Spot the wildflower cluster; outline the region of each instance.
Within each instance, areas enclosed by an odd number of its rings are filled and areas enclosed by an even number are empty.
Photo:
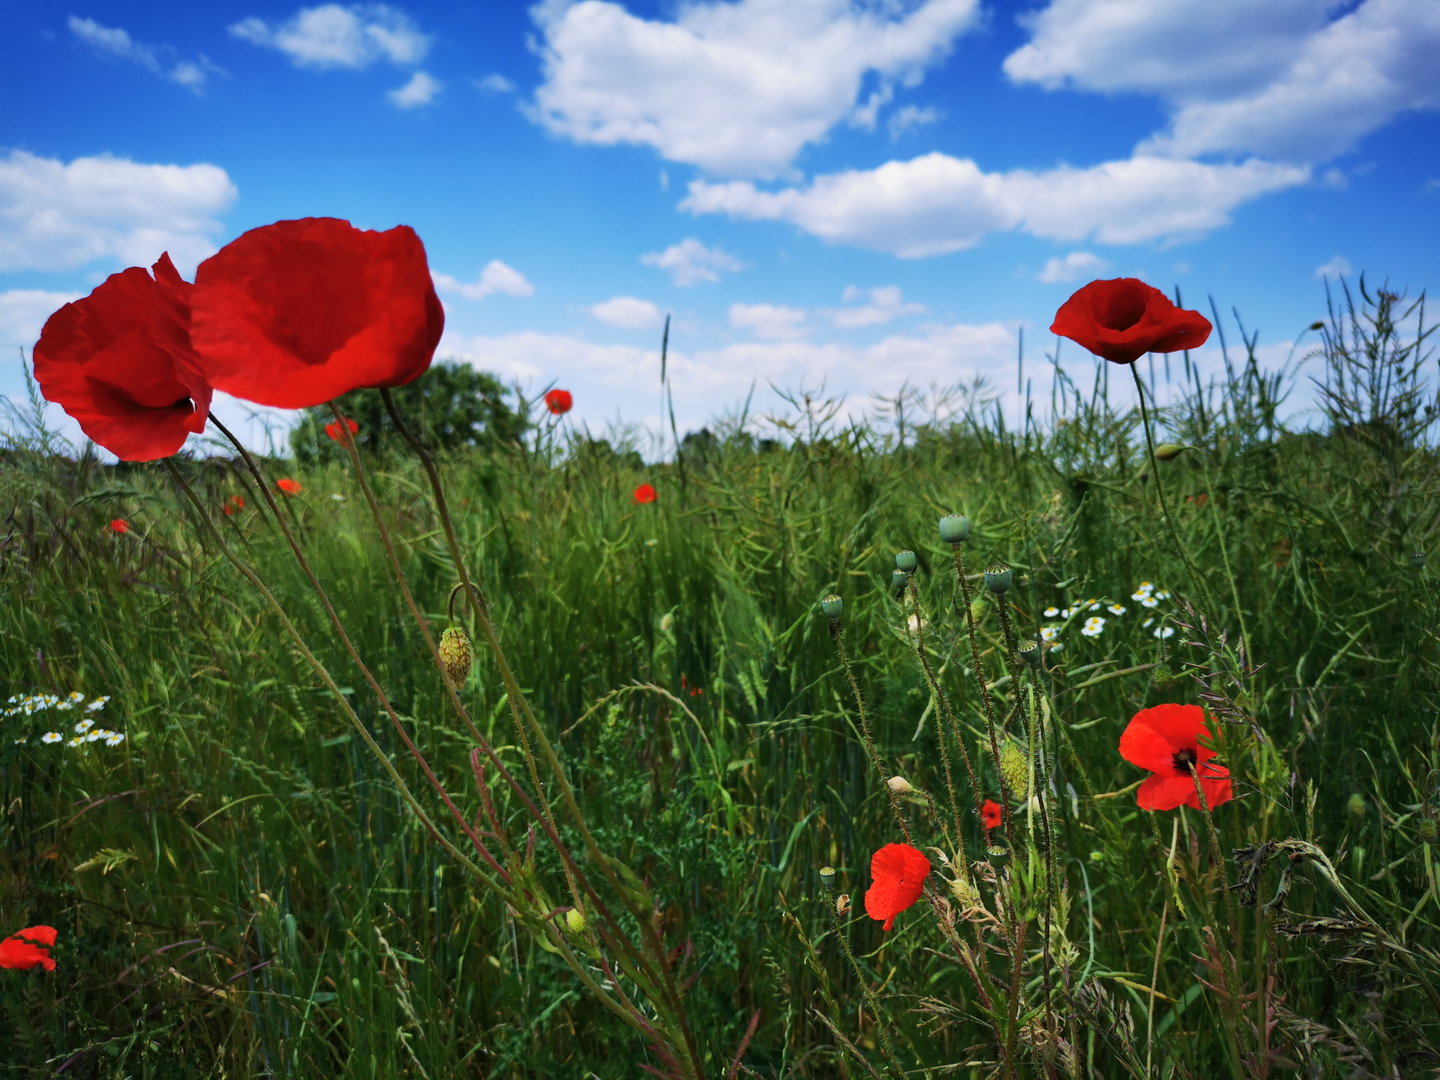
[[[1061,621],[1042,625],[1040,632],[1042,641],[1048,644],[1053,651],[1063,648],[1060,634],[1070,620],[1084,616],[1079,633],[1086,638],[1101,637],[1110,619],[1124,617],[1129,609],[1124,603],[1107,598],[1092,597],[1073,602],[1065,607],[1048,606],[1043,612],[1044,618]],[[1143,581],[1131,595],[1131,600],[1148,609],[1156,608],[1171,595],[1167,590],[1159,589],[1151,582]],[[1155,638],[1168,638],[1175,632],[1172,626],[1154,630]],[[1156,623],[1153,616],[1143,621],[1142,628],[1147,630]]]
[[[1171,595],[1168,590],[1158,589],[1150,581],[1142,581],[1131,598],[1145,608],[1152,610],[1159,607],[1161,602],[1169,599]],[[1174,633],[1174,627],[1161,625],[1153,631],[1153,636],[1158,639],[1165,639],[1171,637]],[[1153,616],[1144,621],[1142,628],[1148,629],[1156,622]]]
[[[38,741],[46,746],[64,742],[71,748],[79,748],[95,742],[103,742],[112,748],[126,741],[125,733],[97,726],[94,716],[104,709],[110,698],[104,695],[87,701],[83,693],[75,691],[62,698],[54,694],[12,695],[7,701],[3,716],[29,716],[48,711],[65,712],[79,709],[85,714],[73,726],[73,735],[68,738],[60,731],[50,730],[41,735]],[[25,736],[13,740],[18,745],[29,742]]]

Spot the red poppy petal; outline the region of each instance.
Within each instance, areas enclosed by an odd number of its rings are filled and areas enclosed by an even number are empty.
[[[1197,347],[1208,339],[1212,324],[1197,312],[1178,308],[1164,294],[1138,279],[1122,278],[1088,283],[1070,297],[1057,312],[1051,331],[1070,338],[1097,355],[1116,363],[1131,363],[1147,352],[1167,352]]]
[[[1137,792],[1137,804],[1142,810],[1171,810],[1196,798],[1192,778],[1185,776],[1154,774],[1143,782]]]
[[[192,337],[214,386],[248,400],[278,407],[296,408],[317,405],[358,387],[399,386],[412,380],[428,368],[443,330],[444,314],[431,282],[423,244],[411,228],[403,225],[384,232],[362,231],[334,217],[277,222],[245,233],[199,266],[192,302]]]
[[[1205,754],[1196,737],[1205,730],[1204,710],[1195,705],[1163,704],[1137,712],[1120,738],[1119,751],[1125,760],[1151,771],[1175,775],[1174,756],[1179,750],[1192,749],[1197,751],[1197,761]]]
[[[888,844],[875,853],[871,862],[872,885],[865,896],[866,912],[873,919],[884,922],[884,929],[891,929],[896,915],[914,904],[923,890],[924,882],[931,869],[930,863],[921,852],[907,844]]]
[[[1233,799],[1233,784],[1227,773],[1224,777],[1202,776],[1200,782],[1208,806],[1212,809]],[[1186,805],[1196,809],[1200,809],[1199,797],[1192,782]],[[1211,769],[1223,769],[1219,766],[1212,766]]]

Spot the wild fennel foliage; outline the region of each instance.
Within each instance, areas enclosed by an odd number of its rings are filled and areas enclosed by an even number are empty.
[[[709,1075],[725,1074],[756,1009],[762,1014],[743,1063],[761,1075],[857,1075],[883,1067],[878,1019],[857,980],[867,981],[906,1069],[970,1062],[960,1073],[986,1076],[1004,1059],[982,1001],[924,900],[886,936],[861,914],[870,852],[898,837],[817,600],[830,591],[844,596],[846,644],[882,761],[951,814],[938,743],[943,719],[890,586],[893,551],[913,548],[925,646],[988,796],[1001,795],[975,692],[951,553],[934,532],[940,514],[963,511],[974,523],[966,567],[1009,562],[1017,633],[1056,624],[1064,647],[1047,658],[1056,881],[1048,939],[1038,894],[1026,893],[1025,1005],[1041,1019],[1013,1027],[1018,1074],[1258,1076],[1294,1061],[1321,1075],[1385,1075],[1431,1067],[1439,1034],[1421,982],[1438,978],[1433,824],[1437,817],[1436,578],[1410,557],[1433,547],[1440,489],[1433,435],[1433,363],[1402,303],[1368,289],[1339,304],[1309,370],[1327,380],[1322,421],[1300,431],[1275,420],[1287,383],[1259,371],[1248,333],[1225,382],[1197,388],[1181,357],[1171,361],[1187,396],[1164,412],[1165,439],[1195,447],[1160,468],[1178,528],[1219,610],[1148,609],[1129,597],[1143,580],[1195,601],[1157,511],[1137,416],[1068,385],[1048,422],[1005,431],[979,403],[947,422],[907,420],[906,434],[798,413],[788,449],[726,430],[691,443],[679,465],[643,470],[622,452],[458,454],[442,462],[463,550],[489,593],[507,653],[560,754],[599,843],[646,877],[662,904],[667,942],[693,944],[687,1007]],[[651,1052],[494,901],[436,854],[261,603],[192,528],[163,472],[62,459],[14,446],[0,469],[2,697],[30,692],[108,694],[107,717],[129,737],[120,751],[59,752],[33,741],[57,713],[1,721],[3,926],[46,921],[62,928],[61,978],[4,978],[2,1059],[13,1075],[68,1075],[631,1076]],[[304,494],[281,504],[348,629],[468,816],[478,811],[464,732],[419,637],[388,589],[386,557],[345,467],[300,473]],[[1139,706],[1203,698],[1230,723],[1225,756],[1242,796],[1215,812],[1223,876],[1198,813],[1145,815],[1122,790],[1140,778],[1114,751],[1120,730]],[[183,466],[233,546],[262,571],[384,749],[400,749],[237,463],[215,458]],[[374,479],[414,592],[440,627],[454,573],[418,468],[397,454]],[[464,703],[507,762],[520,764],[493,659],[480,649]],[[829,863],[853,906],[839,923],[856,963],[840,949],[815,874]],[[951,767],[970,859],[984,848],[954,744]],[[1048,944],[1057,1047],[1043,1037],[1043,943]],[[982,650],[1002,640],[993,602],[975,605]],[[1014,695],[997,650],[982,658],[1002,708]],[[644,478],[657,483],[659,502],[635,507],[629,493]],[[1128,609],[1052,617],[1094,598]],[[499,816],[517,822],[519,807],[495,785]],[[917,832],[932,818],[920,802],[903,806]],[[395,760],[413,791],[423,780],[403,755]],[[228,494],[244,494],[247,511],[221,515]],[[1079,633],[1092,613],[1109,619],[1097,637]],[[102,531],[115,515],[133,524],[124,538]],[[559,873],[542,841],[536,873]]]

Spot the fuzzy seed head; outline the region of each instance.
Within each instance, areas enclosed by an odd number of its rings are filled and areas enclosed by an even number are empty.
[[[565,924],[566,928],[570,933],[578,935],[584,932],[587,925],[586,920],[582,912],[577,908],[573,908],[565,913]]]
[[[1027,754],[1015,743],[1006,741],[1000,745],[999,767],[1012,797],[1019,798],[1023,797],[1028,793],[1029,781],[1029,762]]]

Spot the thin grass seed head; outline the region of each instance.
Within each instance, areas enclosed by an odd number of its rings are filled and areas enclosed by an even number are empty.
[[[453,684],[458,687],[463,685],[469,674],[473,661],[473,648],[467,633],[463,629],[456,627],[449,627],[443,633],[438,647],[441,660]]]
[[[1013,570],[1005,564],[995,563],[987,567],[984,572],[984,580],[986,588],[992,593],[998,596],[1003,596],[1011,588],[1013,581]]]
[[[970,523],[967,517],[960,515],[950,514],[939,519],[939,531],[942,541],[949,544],[953,547],[962,544],[968,540],[970,533]]]

